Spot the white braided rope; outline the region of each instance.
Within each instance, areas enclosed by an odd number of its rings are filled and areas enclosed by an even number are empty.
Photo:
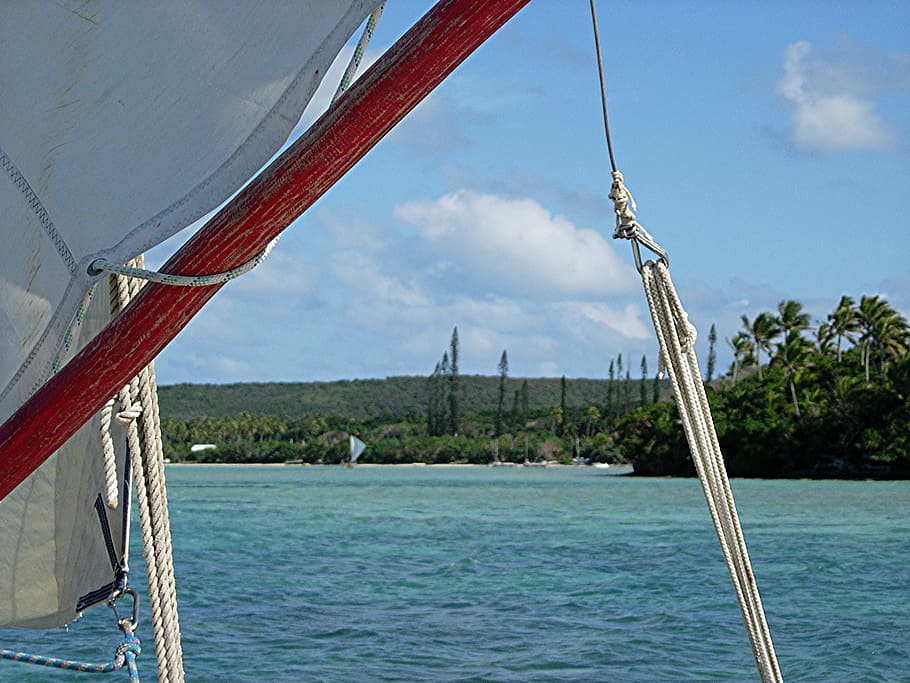
[[[163,683],[183,683],[184,676],[171,543],[164,475],[163,454],[153,364],[149,363],[118,395],[122,409],[117,418],[126,421],[149,591],[159,680]],[[112,279],[112,309],[121,310],[145,283],[116,274]],[[139,270],[142,266],[141,255],[133,263]],[[145,458],[140,443],[140,438],[145,447]]]
[[[90,272],[99,273],[103,271],[135,279],[176,286],[193,287],[200,287],[226,283],[248,272],[262,263],[280,239],[276,237],[261,251],[254,257],[237,267],[223,272],[205,275],[189,276],[163,273],[149,270],[133,265],[120,265],[102,258],[95,260],[90,267]]]
[[[701,377],[694,348],[695,328],[690,324],[673,285],[667,266],[663,261],[649,261],[643,264],[641,271],[645,291],[660,346],[662,359],[669,373],[684,429],[726,564],[729,570],[761,679],[765,682],[780,682],[782,678],[736,510],[733,496]]]
[[[100,416],[100,432],[105,473],[105,503],[109,509],[116,509],[119,505],[119,489],[114,445],[110,430],[115,399],[111,398],[102,408]]]

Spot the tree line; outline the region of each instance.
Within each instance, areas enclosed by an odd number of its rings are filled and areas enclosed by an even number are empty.
[[[728,469],[733,476],[888,478],[910,477],[910,332],[906,319],[881,296],[862,296],[859,301],[844,295],[832,312],[814,325],[799,301],[782,300],[775,311],[760,312],[752,319],[742,315],[742,327],[728,342],[735,355],[725,378],[710,385],[708,395]],[[632,455],[637,473],[693,475],[694,471],[673,405],[665,404],[636,412],[617,426],[625,450]]]
[[[458,328],[454,328],[449,346],[422,385],[422,408],[361,417],[337,413],[296,416],[256,415],[246,411],[230,416],[166,417],[163,421],[167,455],[173,459],[233,462],[342,462],[347,455],[347,434],[355,434],[369,444],[360,462],[490,463],[496,460],[631,463],[638,474],[692,475],[694,470],[666,380],[649,376],[647,357],[642,357],[634,380],[629,361],[620,354],[609,361],[606,380],[557,380],[510,379],[507,350],[501,352],[495,377],[461,376],[459,370]],[[881,297],[863,296],[858,303],[846,295],[828,317],[814,326],[799,301],[782,300],[775,311],[759,313],[754,319],[742,316],[742,328],[728,341],[734,358],[727,372],[715,379],[717,334],[711,325],[705,378],[721,444],[732,476],[906,477],[910,468],[910,366],[907,321]],[[217,443],[218,449],[196,453],[189,451],[192,443]],[[579,387],[587,392],[580,401],[574,392]]]

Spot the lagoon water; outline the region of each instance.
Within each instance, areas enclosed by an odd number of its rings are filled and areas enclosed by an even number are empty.
[[[387,467],[176,467],[167,469],[187,681],[749,681],[758,679],[743,625],[698,481],[679,479],[638,479],[592,468]],[[733,488],[784,678],[790,681],[910,681],[910,482],[862,482],[734,480]],[[0,647],[95,661],[109,660],[119,638],[109,610],[100,606],[66,630],[41,633],[0,629]],[[86,675],[0,661],[0,681],[86,680]],[[140,629],[145,651],[138,661],[143,680],[156,680],[148,607],[144,602]],[[131,584],[139,589],[145,580],[137,574]],[[127,680],[120,671],[103,680]],[[135,565],[142,550],[134,545]]]

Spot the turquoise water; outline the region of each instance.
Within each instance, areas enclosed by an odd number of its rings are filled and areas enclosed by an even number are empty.
[[[212,468],[184,466],[167,469],[187,679],[193,681],[647,681],[756,680],[755,666],[698,481],[617,477],[595,468],[293,467]],[[910,482],[861,482],[734,480],[733,487],[784,678],[793,681],[910,681]],[[96,608],[67,630],[46,633],[0,630],[0,646],[52,655],[105,661],[119,640],[108,609]],[[86,676],[0,661],[1,681],[88,680]],[[143,608],[141,672],[145,681],[156,679],[150,624]],[[125,674],[114,673],[102,680],[126,680]]]

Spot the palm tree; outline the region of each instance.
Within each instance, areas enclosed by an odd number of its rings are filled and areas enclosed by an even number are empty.
[[[601,415],[599,409],[595,406],[591,405],[587,411],[587,436],[592,436],[601,419]]]
[[[855,342],[857,333],[861,328],[858,312],[855,307],[855,302],[851,297],[844,295],[833,312],[828,317],[831,332],[837,340],[836,348],[837,356],[837,362],[840,363],[842,358],[842,341],[845,339],[851,343]]]
[[[809,314],[802,311],[803,305],[795,300],[782,300],[778,305],[778,315],[775,321],[780,330],[783,331],[785,338],[792,331],[800,332],[804,330],[808,329],[811,319]]]
[[[739,332],[731,339],[726,339],[727,343],[734,352],[734,358],[731,369],[733,383],[735,386],[737,379],[739,370],[745,363],[754,361],[754,348],[753,343],[748,334],[744,332]]]
[[[801,415],[796,390],[796,383],[799,379],[802,372],[812,366],[811,359],[813,349],[811,343],[800,335],[798,331],[791,330],[779,347],[779,352],[772,358],[771,363],[781,365],[794,407],[796,418],[800,419]]]
[[[741,316],[742,321],[746,335],[753,341],[755,353],[755,363],[758,368],[759,380],[763,379],[762,374],[760,353],[763,349],[770,357],[772,350],[772,342],[781,331],[774,316],[766,312],[762,312],[757,315],[751,325],[746,315]]]
[[[815,330],[816,344],[819,352],[826,354],[830,352],[836,336],[830,324],[826,322],[820,322],[818,326]],[[840,351],[838,346],[838,356]]]
[[[858,313],[861,331],[861,360],[864,367],[866,384],[870,383],[870,364],[873,351],[878,351],[881,367],[882,385],[885,381],[887,356],[896,357],[907,350],[908,334],[907,320],[884,300],[875,295],[861,297]]]

